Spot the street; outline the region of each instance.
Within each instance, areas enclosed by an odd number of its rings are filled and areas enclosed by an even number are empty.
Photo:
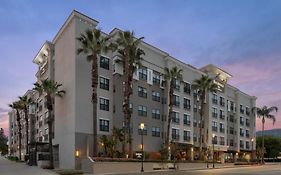
[[[24,163],[19,163],[8,160],[5,158],[1,156],[0,157],[0,175],[54,175],[55,173],[48,171],[50,170],[45,170],[41,169],[36,166],[29,166]]]

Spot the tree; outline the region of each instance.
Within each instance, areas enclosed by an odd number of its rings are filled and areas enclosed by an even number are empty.
[[[53,110],[53,105],[54,99],[57,95],[57,97],[62,97],[65,93],[65,91],[60,89],[62,85],[63,84],[60,84],[51,80],[46,79],[41,82],[38,82],[34,84],[34,90],[36,90],[40,94],[44,92],[46,94],[45,99],[46,97],[46,104],[48,111],[48,117],[47,121],[48,127],[49,134],[48,132],[49,138],[49,152],[50,164],[49,168],[52,169],[54,168],[53,151],[52,138],[53,140],[53,129],[54,115],[52,114]]]
[[[136,70],[137,72],[137,68],[142,66],[141,60],[142,61],[143,60],[142,56],[146,54],[145,53],[141,48],[140,50],[139,46],[144,37],[139,37],[141,38],[136,39],[134,35],[134,32],[127,31],[123,32],[120,31],[118,34],[118,38],[116,40],[115,45],[117,46],[117,50],[118,56],[122,59],[117,62],[121,62],[123,66],[124,83],[123,94],[124,94],[123,109],[125,124],[124,132],[125,136],[125,138],[124,142],[130,143],[129,144],[129,157],[132,157],[132,142],[130,125],[131,121],[131,111],[129,106],[130,102],[130,97],[132,93],[132,87],[133,75]],[[125,151],[124,149],[123,152]]]
[[[28,147],[29,131],[28,133],[29,126],[28,117],[29,119],[28,114],[28,108],[31,102],[31,99],[26,96],[21,96],[23,97],[19,97],[19,100],[20,108],[24,113],[25,125],[26,141],[26,154],[28,154]]]
[[[276,158],[280,155],[281,149],[281,139],[277,137],[269,136],[265,136],[264,138],[265,152],[265,156],[268,158]],[[262,146],[262,137],[257,137],[256,144],[257,142],[257,147],[261,148]]]
[[[79,41],[81,47],[77,49],[77,53],[78,55],[82,53],[86,55],[87,62],[91,62],[92,69],[91,67],[92,94],[93,114],[93,157],[97,156],[97,144],[98,146],[97,137],[97,89],[99,76],[98,75],[98,58],[102,52],[108,52],[111,48],[108,41],[111,38],[102,36],[102,35],[101,31],[97,29],[92,29],[94,30],[87,29],[85,32],[80,35],[81,36],[76,39]]]
[[[261,146],[262,150],[265,150],[264,143],[264,129],[265,119],[268,119],[273,121],[273,126],[276,120],[276,117],[274,115],[270,114],[275,111],[277,112],[278,110],[279,109],[275,106],[270,107],[264,106],[261,108],[256,107],[252,108],[252,112],[257,115],[258,118],[262,118],[262,144]],[[264,163],[264,152],[262,155],[262,163]]]
[[[21,129],[22,131],[21,124],[20,120],[21,120],[19,111],[21,110],[21,106],[19,101],[15,101],[17,102],[13,102],[12,104],[9,104],[9,108],[10,107],[16,111],[16,118],[18,131],[19,145],[18,143],[19,155],[19,160],[21,160],[21,149],[22,143],[21,145],[22,136]]]
[[[165,142],[166,149],[168,149],[170,145],[170,126],[172,118],[173,108],[174,102],[173,98],[175,85],[176,85],[176,81],[182,81],[182,69],[180,69],[176,66],[170,69],[166,67],[165,69],[165,73],[164,77],[166,81],[169,81],[169,110],[168,115],[167,130],[167,134]]]
[[[204,112],[206,96],[209,92],[216,92],[218,88],[217,84],[214,83],[214,79],[209,77],[208,75],[202,75],[200,79],[196,79],[192,85],[193,90],[197,90],[199,98],[201,105],[200,105],[201,107],[199,111],[200,118],[199,133],[199,158],[200,160],[203,158],[202,155],[202,142],[203,138],[202,131],[204,121],[203,116],[204,116]]]
[[[8,144],[7,146],[8,139],[5,135],[4,133],[4,129],[2,128],[0,128],[0,152],[3,156],[4,155],[8,153]]]
[[[112,150],[113,148],[113,153],[116,153],[116,147],[118,144],[118,142],[121,142],[121,144],[124,140],[124,134],[123,129],[118,128],[114,127],[113,126],[112,135],[112,140],[113,146]],[[124,145],[125,144],[121,145],[124,146]]]

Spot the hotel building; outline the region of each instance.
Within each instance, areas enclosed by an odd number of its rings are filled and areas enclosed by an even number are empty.
[[[232,160],[243,158],[249,159],[255,147],[255,125],[256,117],[249,110],[256,105],[256,97],[251,96],[226,83],[232,76],[225,71],[211,64],[199,69],[175,59],[167,53],[145,42],[141,42],[140,46],[145,53],[143,64],[134,74],[133,87],[133,93],[130,100],[130,106],[132,110],[132,118],[131,122],[133,151],[140,151],[141,137],[139,127],[140,123],[144,123],[144,148],[146,152],[158,152],[165,139],[168,113],[168,86],[165,86],[163,75],[165,67],[171,68],[176,66],[183,70],[183,82],[177,81],[174,94],[173,116],[171,126],[171,140],[177,147],[182,159],[193,160],[198,159],[199,127],[199,113],[200,107],[197,93],[191,87],[192,83],[203,75],[217,76],[220,89],[215,93],[207,94],[203,128],[203,148],[211,150],[214,142],[215,159],[219,161]],[[81,157],[91,156],[93,143],[93,115],[91,99],[91,65],[86,60],[85,55],[77,55],[76,51],[80,43],[75,39],[87,29],[97,28],[98,22],[76,11],[73,11],[52,41],[46,41],[32,61],[38,65],[38,71],[36,75],[38,81],[48,78],[62,84],[66,94],[61,98],[55,98],[54,107],[54,117],[55,115],[53,142],[56,166],[60,168],[80,168],[79,161],[74,152],[79,151]],[[122,110],[123,88],[123,69],[121,64],[115,61],[119,59],[114,53],[107,53],[100,56],[98,60],[99,68],[98,103],[97,111],[98,137],[102,135],[111,135],[113,127],[122,128],[124,119]],[[30,129],[34,131],[36,142],[48,141],[48,128],[44,121],[48,116],[48,112],[44,105],[44,94],[39,94],[33,91],[27,91],[32,93],[36,103],[34,111],[30,117],[34,122]],[[15,135],[15,115],[11,111],[10,116],[10,143],[10,149],[16,149],[17,142]],[[113,29],[108,35],[113,35],[121,30]],[[102,153],[102,144],[94,143],[99,145],[99,149]]]

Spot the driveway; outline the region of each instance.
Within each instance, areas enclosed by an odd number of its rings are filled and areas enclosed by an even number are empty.
[[[19,163],[12,161],[8,160],[5,158],[1,156],[0,157],[0,175],[55,175],[57,174],[48,170],[46,170],[39,168],[36,166],[29,166],[24,163]]]

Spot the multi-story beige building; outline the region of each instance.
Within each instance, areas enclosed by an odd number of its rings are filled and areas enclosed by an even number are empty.
[[[141,139],[139,129],[140,123],[144,123],[144,148],[146,152],[158,152],[165,139],[167,123],[168,105],[168,88],[165,84],[163,76],[165,67],[171,68],[176,66],[183,70],[183,82],[176,82],[174,97],[173,117],[171,125],[171,139],[183,159],[195,160],[198,156],[199,128],[199,106],[197,92],[191,89],[191,84],[203,75],[218,76],[217,82],[221,88],[215,93],[211,93],[207,95],[203,128],[203,147],[212,150],[212,143],[214,143],[215,159],[222,161],[240,158],[249,158],[252,150],[255,149],[255,117],[249,110],[255,106],[256,97],[251,96],[228,84],[227,80],[231,78],[230,74],[213,65],[208,65],[199,69],[175,59],[167,53],[143,41],[140,46],[146,53],[141,67],[134,73],[133,88],[133,93],[130,100],[132,112],[132,122],[131,120],[133,151],[135,152],[140,150]],[[62,84],[66,94],[61,98],[55,98],[54,107],[54,138],[53,142],[56,165],[62,168],[79,168],[79,161],[74,152],[79,151],[81,157],[91,156],[93,144],[98,144],[101,151],[102,144],[93,142],[93,116],[91,98],[91,66],[86,60],[84,55],[77,55],[76,51],[80,43],[75,39],[88,28],[92,29],[97,27],[98,22],[74,10],[52,41],[45,42],[35,57],[33,62],[39,66],[36,75],[39,81],[47,78],[52,79]],[[124,119],[122,110],[123,88],[123,72],[122,67],[116,60],[120,59],[113,53],[100,55],[98,60],[99,68],[98,105],[97,119],[98,125],[98,136],[105,135],[111,135],[113,127],[122,128]],[[48,128],[44,121],[48,112],[44,105],[44,94],[35,94],[37,103],[35,117],[35,139],[39,142],[47,141],[48,135],[46,135]],[[10,134],[14,131],[13,112],[10,116]],[[121,30],[113,29],[108,35],[113,35]],[[13,148],[17,143],[12,141],[9,148]]]

